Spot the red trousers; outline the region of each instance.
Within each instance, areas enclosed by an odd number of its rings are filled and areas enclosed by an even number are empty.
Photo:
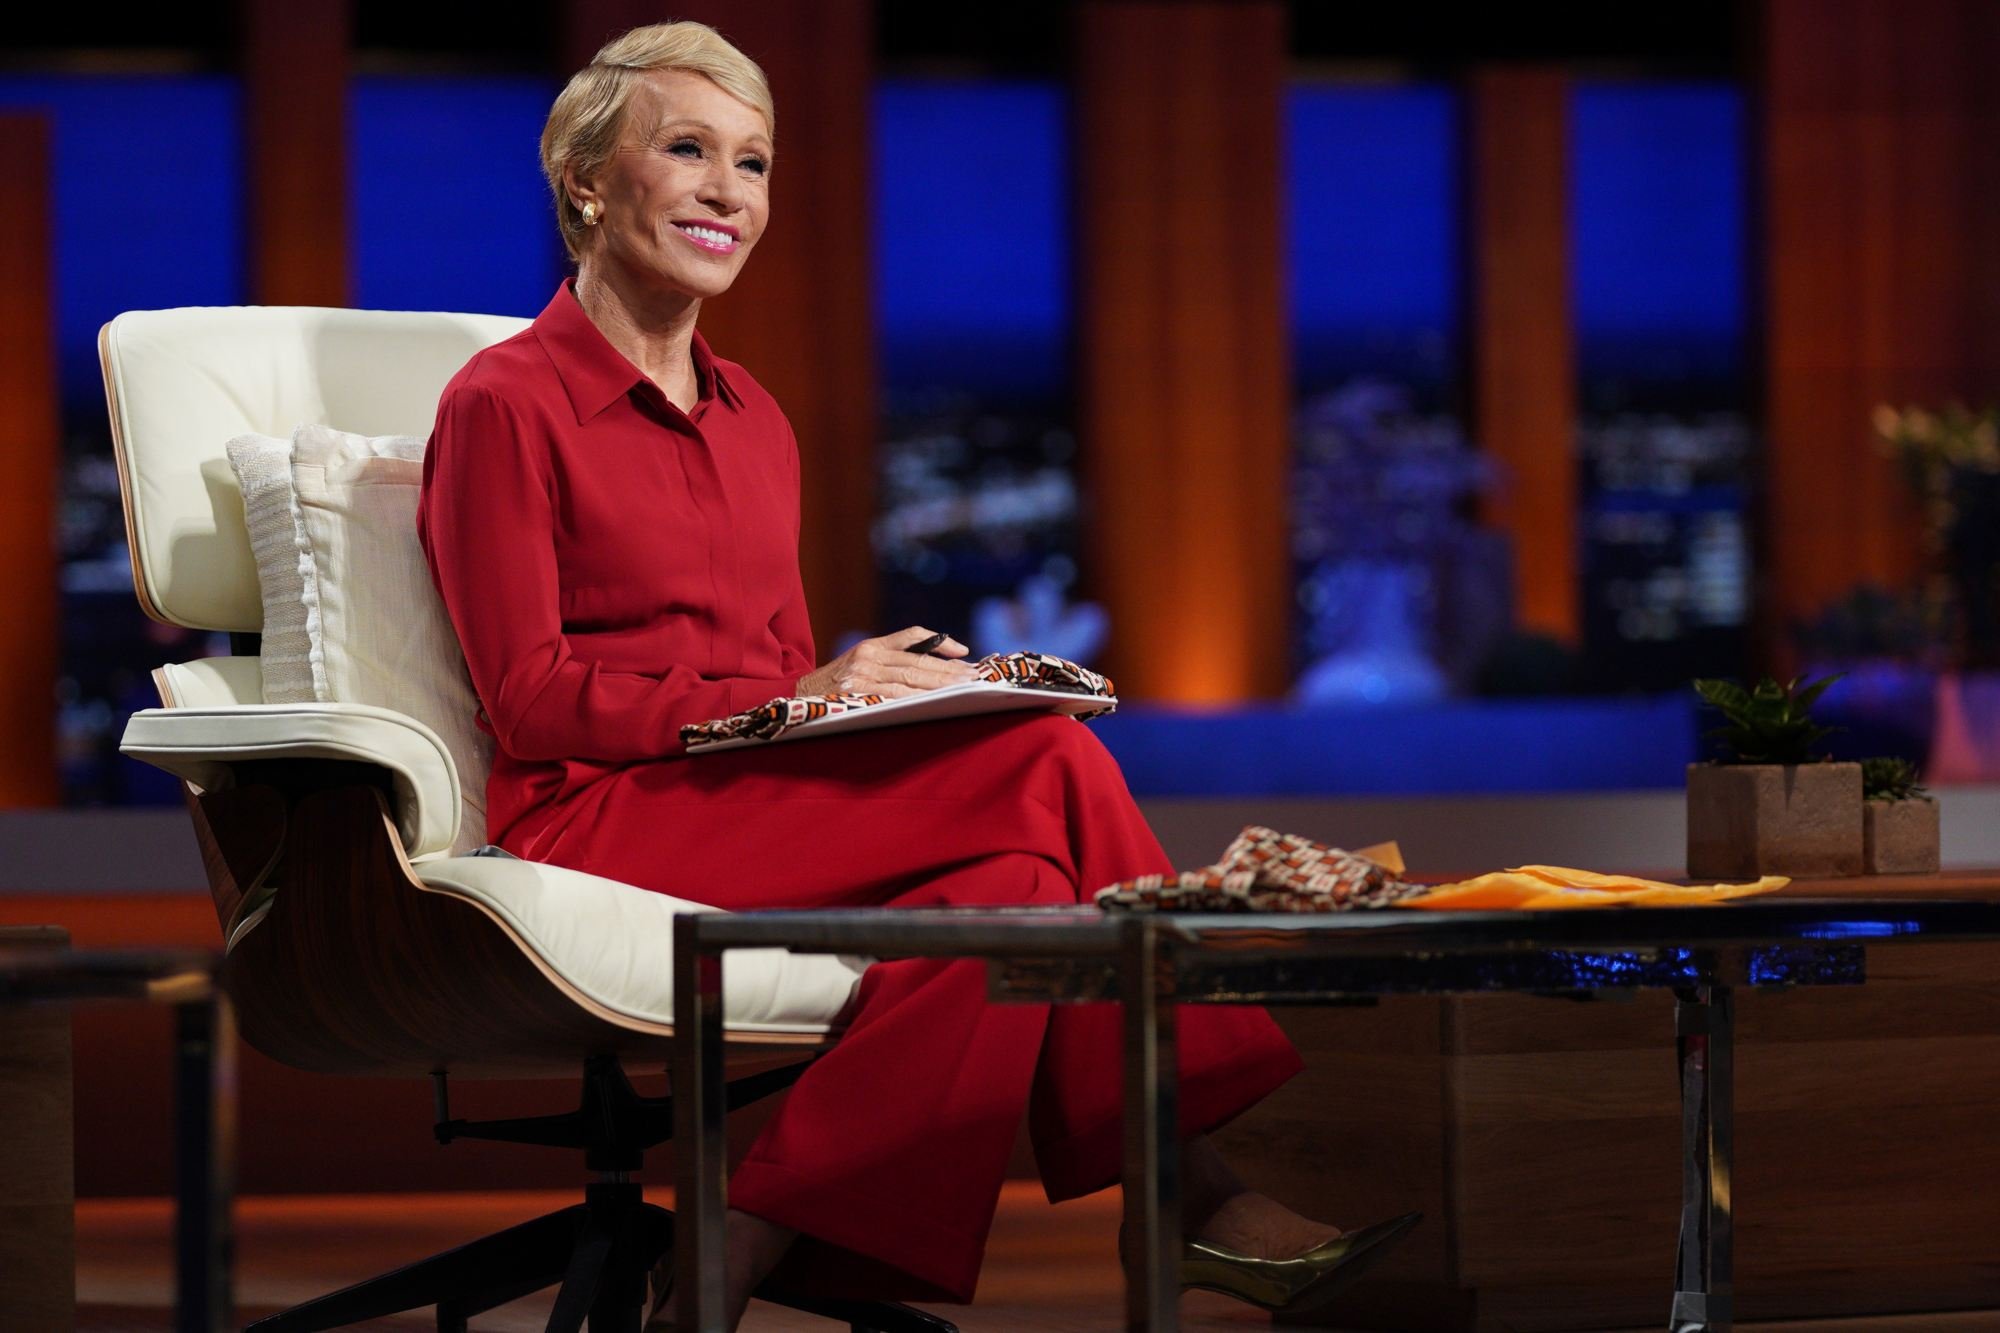
[[[1017,713],[758,747],[625,768],[508,833],[512,851],[729,909],[887,905],[1076,903],[1121,877],[1171,869],[1111,758],[1084,723]],[[800,1079],[731,1178],[730,1205],[802,1233],[779,1277],[815,1294],[970,1301],[1017,1127],[1025,1107],[1043,1185],[1055,1202],[1115,1183],[1121,1163],[1120,1015],[1117,1005],[989,1005],[982,962],[916,959],[875,964],[864,976],[852,1021],[836,1045]],[[1182,1131],[1190,1136],[1224,1124],[1299,1070],[1299,1057],[1261,1008],[1193,1006],[1179,1013]]]

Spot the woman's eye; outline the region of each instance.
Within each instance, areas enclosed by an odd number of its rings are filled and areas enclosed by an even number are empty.
[[[676,142],[669,147],[668,152],[685,155],[690,154],[696,157],[700,156],[702,151],[699,144],[691,140],[682,140]]]
[[[752,157],[742,160],[738,166],[760,176],[766,174],[769,169],[769,164],[761,158]]]

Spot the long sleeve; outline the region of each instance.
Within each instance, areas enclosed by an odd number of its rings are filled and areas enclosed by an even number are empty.
[[[791,588],[786,600],[772,620],[770,628],[781,646],[786,670],[801,676],[810,672],[816,664],[815,647],[802,580],[798,577],[795,565]],[[801,494],[800,458],[795,435],[786,423],[793,498]],[[801,533],[799,509],[795,502],[793,513],[792,547],[797,550]]]
[[[678,728],[791,694],[811,661],[785,676],[706,678],[683,663],[661,662],[656,671],[613,671],[579,657],[563,625],[555,527],[559,497],[545,427],[538,427],[504,398],[481,386],[460,383],[446,392],[426,455],[419,532],[439,592],[457,633],[489,728],[504,751],[518,759],[634,761],[683,753]],[[794,628],[788,603],[786,644]],[[797,618],[804,618],[803,594],[798,594]],[[803,641],[810,658],[810,630]]]

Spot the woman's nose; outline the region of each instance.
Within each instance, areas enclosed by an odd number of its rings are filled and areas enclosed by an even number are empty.
[[[744,185],[737,177],[734,167],[727,163],[719,163],[706,174],[700,194],[702,201],[724,212],[734,212],[742,207],[746,193]]]

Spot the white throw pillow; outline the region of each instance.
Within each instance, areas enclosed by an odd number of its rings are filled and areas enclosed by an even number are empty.
[[[291,441],[252,433],[227,442],[226,451],[242,493],[249,537],[259,576],[263,616],[260,657],[264,703],[317,702],[323,697],[314,686],[304,593],[304,569],[310,566],[310,557],[293,498],[290,465]]]
[[[318,425],[299,426],[289,443],[252,436],[230,442],[229,456],[242,484],[265,608],[263,660],[265,702],[344,702],[386,707],[416,718],[436,732],[451,754],[461,787],[461,821],[450,854],[459,855],[486,842],[484,786],[491,762],[491,739],[475,725],[477,701],[463,657],[416,537],[416,514],[425,440],[402,436],[366,437]],[[287,556],[281,524],[266,511],[280,488],[295,549]],[[283,446],[287,461],[282,488],[268,477],[271,445]],[[300,654],[290,628],[296,619],[303,627],[304,652]],[[275,646],[269,628],[280,627]],[[281,699],[273,689],[295,692]]]

